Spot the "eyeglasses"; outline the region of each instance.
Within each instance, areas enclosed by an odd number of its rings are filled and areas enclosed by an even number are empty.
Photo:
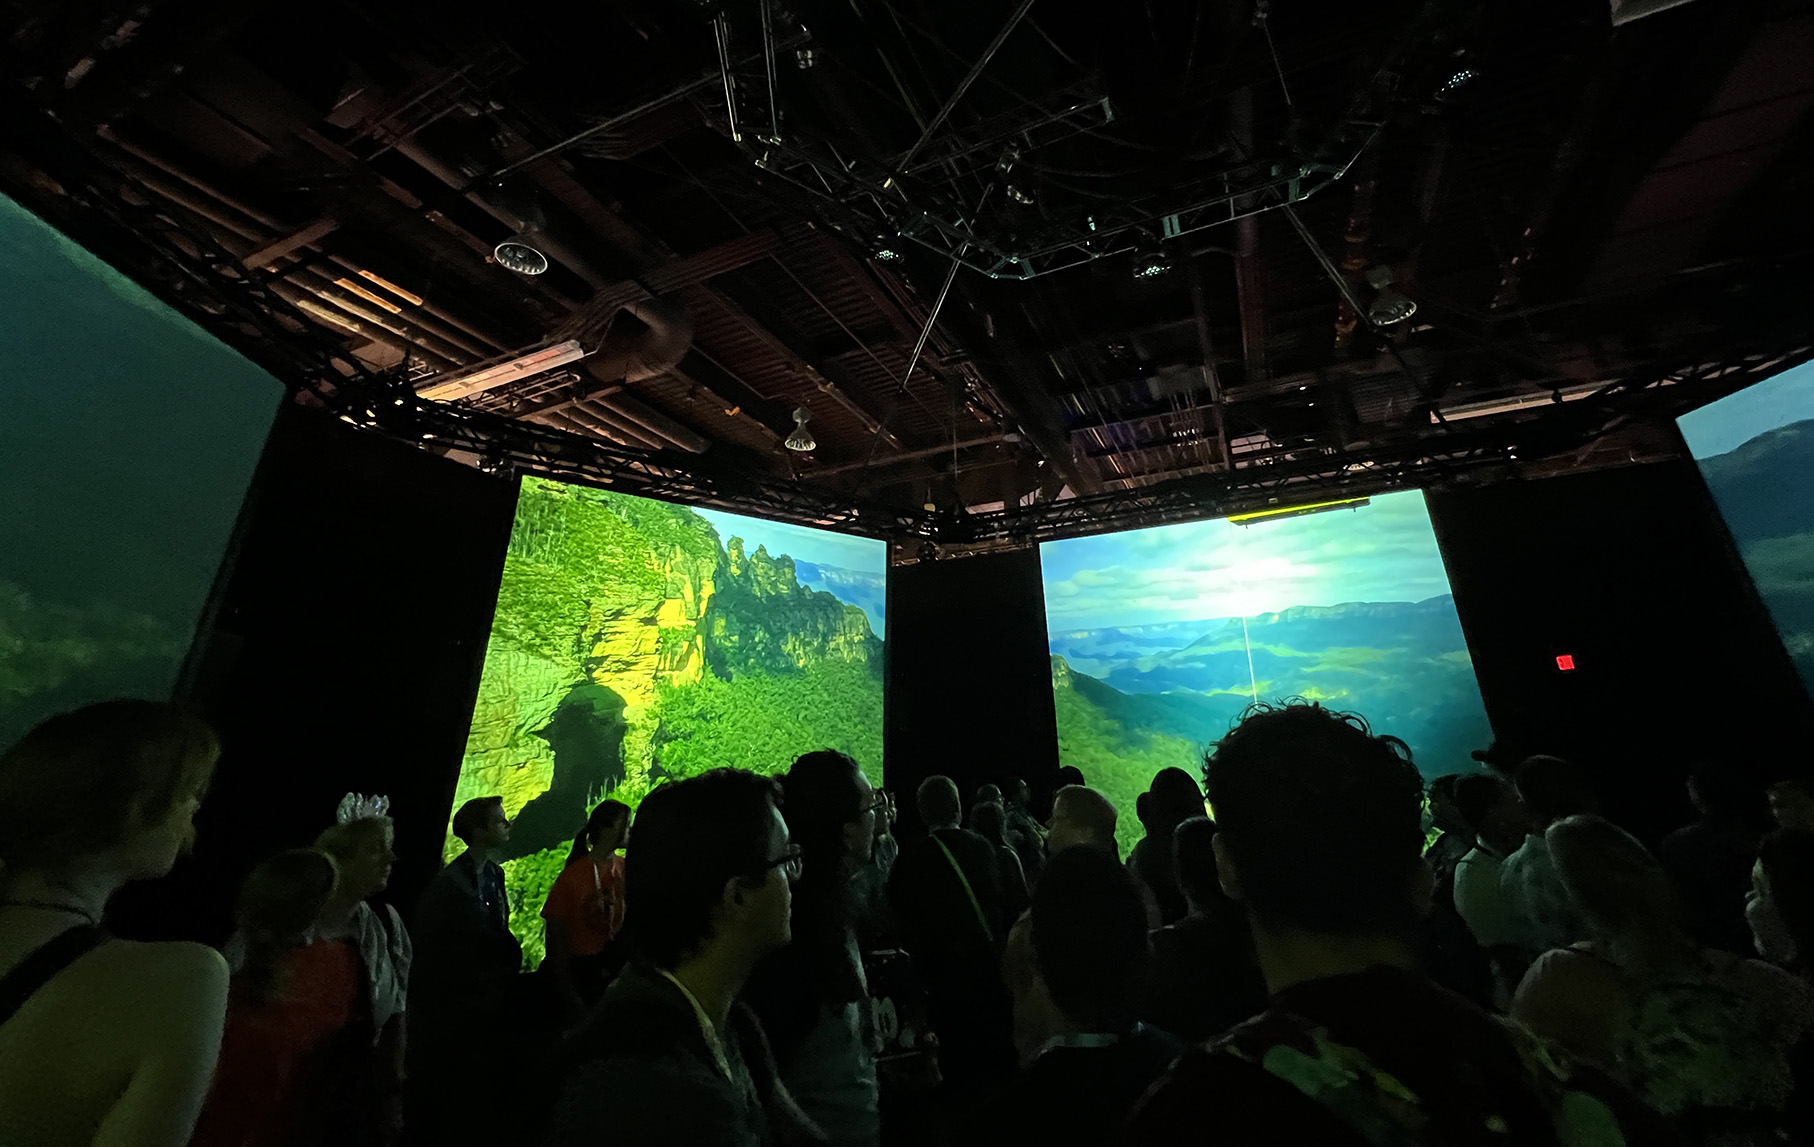
[[[873,812],[881,813],[892,811],[894,802],[891,794],[885,790],[873,790],[868,798],[859,809],[859,814]]]
[[[798,881],[803,871],[803,849],[797,845],[789,848],[785,854],[766,863],[760,870],[764,873],[779,866],[784,876],[790,883]]]

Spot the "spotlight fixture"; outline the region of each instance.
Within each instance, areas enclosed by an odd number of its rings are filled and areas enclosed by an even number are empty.
[[[1366,280],[1378,293],[1368,308],[1367,318],[1370,325],[1377,327],[1391,326],[1403,322],[1413,316],[1418,308],[1417,303],[1393,287],[1394,275],[1389,267],[1377,266],[1367,271]]]
[[[878,261],[889,262],[901,261],[904,256],[898,247],[885,238],[878,238],[872,247],[871,253],[873,258]]]
[[[1149,280],[1163,276],[1172,270],[1171,258],[1161,251],[1151,251],[1138,254],[1133,262],[1133,277],[1137,280]]]
[[[1014,202],[1026,206],[1032,205],[1035,201],[1034,196],[1015,185],[1009,184],[1006,189],[1008,195]]]
[[[532,238],[528,233],[520,233],[498,244],[493,253],[494,261],[508,270],[527,276],[540,275],[549,269],[550,263],[545,253],[533,245]]]
[[[785,439],[784,444],[787,449],[802,453],[810,452],[816,448],[816,441],[806,425],[811,413],[803,407],[793,410],[792,416],[796,424],[795,430]]]

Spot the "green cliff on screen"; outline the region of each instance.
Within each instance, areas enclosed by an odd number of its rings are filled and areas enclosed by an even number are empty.
[[[802,584],[794,557],[745,544],[683,506],[525,477],[505,562],[494,621],[454,807],[473,797],[498,794],[515,823],[504,865],[515,930],[533,964],[542,953],[541,906],[591,805],[607,795],[635,806],[656,784],[726,765],[776,774],[806,751],[830,747],[851,754],[879,786],[882,760],[882,643],[863,608]],[[449,835],[448,857],[462,847]]]

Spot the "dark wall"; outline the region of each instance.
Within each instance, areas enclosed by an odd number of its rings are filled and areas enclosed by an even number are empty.
[[[976,785],[1021,775],[1041,794],[1049,794],[1059,765],[1038,550],[923,563],[889,570],[887,697],[885,725],[887,783],[901,801],[904,824],[918,824],[912,796],[925,777],[943,772],[957,781],[967,805]]]
[[[1598,773],[1608,813],[1641,835],[1654,836],[1690,818],[1681,783],[1689,766],[1702,759],[1778,774],[1784,746],[1806,745],[1814,713],[1734,551],[1692,462],[1682,461],[1429,494],[1429,504],[1490,716],[1498,734],[1520,752],[1549,751],[1579,759]],[[1562,673],[1554,659],[1571,654],[1578,668]]]
[[[128,891],[115,905],[114,924],[127,935],[221,939],[230,928],[231,902],[239,880],[255,861],[281,848],[305,846],[331,821],[338,801],[348,791],[389,794],[398,829],[391,898],[406,910],[436,867],[482,662],[514,508],[515,485],[409,447],[351,430],[334,420],[292,408],[279,417],[241,522],[238,554],[218,594],[215,624],[190,662],[190,701],[220,729],[226,750],[198,822],[198,848],[167,880]]]

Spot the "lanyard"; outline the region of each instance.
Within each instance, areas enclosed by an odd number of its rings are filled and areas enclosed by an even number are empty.
[[[717,1067],[734,1089],[738,1086],[736,1078],[732,1071],[723,1044],[713,1023],[701,1004],[692,992],[684,984],[668,971],[658,969],[658,973],[679,989],[691,1006],[709,1050]]]

